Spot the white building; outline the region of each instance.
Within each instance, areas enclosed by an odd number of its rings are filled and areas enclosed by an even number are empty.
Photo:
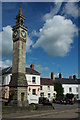
[[[61,83],[63,88],[64,88],[64,97],[67,93],[71,94],[75,94],[73,95],[77,98],[75,99],[80,99],[80,79],[77,79],[75,75],[73,75],[73,79],[71,75],[69,78],[62,78],[61,74],[59,77],[60,78],[55,78],[55,82],[60,82]]]
[[[34,70],[34,65],[32,64],[29,69],[28,67],[26,70],[26,77],[28,84],[28,94],[31,95],[38,95],[36,96],[40,97],[40,73]]]
[[[55,98],[56,91],[55,93],[54,88],[54,73],[51,73],[51,78],[42,78],[40,79],[41,83],[40,90],[40,95],[41,97],[45,97],[49,99],[50,101],[54,98]]]
[[[26,78],[28,85],[28,95],[38,95],[36,96],[40,97],[40,73],[35,70],[34,69],[34,65],[32,64],[31,63],[30,68],[26,68]],[[2,85],[4,86],[2,92],[3,90],[3,94],[4,98],[8,99],[9,97],[9,85],[10,81],[12,78],[12,67],[9,67],[2,70]]]

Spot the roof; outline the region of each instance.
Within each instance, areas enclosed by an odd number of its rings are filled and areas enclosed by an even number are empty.
[[[54,81],[52,79],[48,78],[40,78],[40,84],[43,85],[52,85],[53,87]]]
[[[26,68],[26,74],[39,75],[41,74],[37,71],[30,68]],[[8,74],[12,74],[12,67],[8,67],[2,70],[2,75]]]
[[[66,78],[59,79],[61,78],[55,78],[55,80],[53,80],[49,78],[42,78],[40,79],[41,85],[52,85],[56,82],[59,82],[63,84],[80,84],[80,79],[74,79],[76,80],[72,79]]]
[[[74,79],[76,80],[72,79],[66,78],[59,79],[61,78],[55,78],[54,82],[59,82],[63,84],[80,84],[80,79]]]

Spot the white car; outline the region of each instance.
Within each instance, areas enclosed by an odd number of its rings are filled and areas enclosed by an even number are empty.
[[[28,97],[28,103],[31,104],[38,104],[39,102],[39,97],[35,95],[30,95],[26,96]]]

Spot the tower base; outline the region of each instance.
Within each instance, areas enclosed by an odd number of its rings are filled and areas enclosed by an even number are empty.
[[[14,88],[10,88],[10,89],[14,89],[13,93],[14,91],[14,93],[13,97],[11,101],[11,105],[17,106],[20,107],[24,107],[28,106],[27,93],[27,87],[18,87]]]

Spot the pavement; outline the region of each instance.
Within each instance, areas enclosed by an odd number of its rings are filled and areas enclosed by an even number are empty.
[[[33,118],[37,119],[35,118],[39,119],[37,118],[47,118],[48,119],[53,118],[57,119],[58,117],[60,119],[61,117],[61,120],[64,119],[64,120],[69,119],[75,119],[76,120],[76,118],[79,118],[80,108],[79,109],[78,104],[70,105],[64,105],[58,104],[54,104],[54,108],[56,109],[48,108],[47,110],[47,106],[45,110],[43,108],[42,110],[30,111],[26,110],[28,111],[24,110],[20,111],[15,111],[17,112],[13,113],[8,114],[10,113],[3,114],[3,119],[1,120],[8,119],[13,118],[14,119],[18,119],[16,120],[20,119]]]

